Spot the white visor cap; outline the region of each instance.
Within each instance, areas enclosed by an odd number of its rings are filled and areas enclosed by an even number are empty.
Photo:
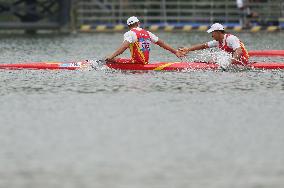
[[[207,30],[207,33],[210,33],[214,31],[224,31],[224,26],[219,23],[215,23],[209,28],[211,29]]]
[[[134,16],[131,17],[127,19],[127,24],[128,26],[133,24],[139,22],[138,18]]]

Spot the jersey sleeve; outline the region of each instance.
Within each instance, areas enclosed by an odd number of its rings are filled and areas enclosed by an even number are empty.
[[[130,43],[134,43],[137,39],[136,35],[133,31],[129,31],[125,33],[124,36],[124,41],[128,41]]]
[[[242,47],[240,45],[240,41],[236,36],[232,36],[232,35],[228,37],[227,40],[227,45],[234,50],[237,50],[235,49]]]
[[[159,38],[154,34],[148,31],[150,37],[152,42],[154,43],[158,42]]]
[[[214,40],[207,43],[207,44],[209,48],[216,47],[218,47],[219,44],[218,41]]]

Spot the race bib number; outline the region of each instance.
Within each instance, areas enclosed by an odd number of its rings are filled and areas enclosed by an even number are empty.
[[[147,39],[146,40],[144,39],[140,39],[139,42],[140,47],[142,51],[150,51],[150,47],[151,41]]]

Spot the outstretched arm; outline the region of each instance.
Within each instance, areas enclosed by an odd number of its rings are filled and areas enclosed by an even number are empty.
[[[116,57],[121,54],[128,48],[130,43],[128,41],[124,41],[118,49],[111,55],[107,57],[106,56],[106,61],[110,61],[114,59]]]
[[[183,57],[183,55],[177,50],[173,48],[168,44],[162,40],[161,39],[157,39],[159,40],[156,42],[157,45],[165,49],[166,50],[167,50],[174,54],[179,58]]]
[[[188,48],[187,47],[179,48],[179,52],[180,51],[185,55],[189,53],[191,51],[193,51],[205,49],[209,48],[208,44],[206,43],[202,44],[197,44],[192,46]]]

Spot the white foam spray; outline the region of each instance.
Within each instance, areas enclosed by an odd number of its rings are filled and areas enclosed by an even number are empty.
[[[228,53],[223,51],[218,51],[220,52],[216,52],[215,55],[215,62],[223,68],[225,69],[229,67],[228,66],[232,65],[231,64],[232,58],[231,54]]]

